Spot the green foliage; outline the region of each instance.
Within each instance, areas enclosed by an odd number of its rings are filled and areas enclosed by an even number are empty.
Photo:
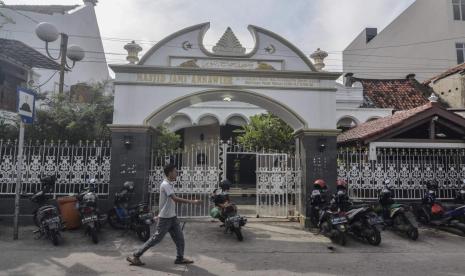
[[[0,119],[0,139],[7,140],[14,140],[18,138],[18,132],[16,127],[10,124],[6,123],[4,119]]]
[[[243,126],[244,133],[238,137],[238,142],[246,146],[260,150],[264,149],[268,150],[287,151],[293,150],[294,146],[293,129],[279,118],[271,114],[267,113],[268,114],[261,114],[250,117],[250,124]]]
[[[36,122],[32,125],[26,127],[25,135],[27,140],[59,140],[63,141],[67,140],[70,143],[76,143],[79,141],[106,140],[110,139],[110,131],[107,125],[112,123],[113,109],[113,96],[107,96],[103,94],[105,83],[97,83],[91,86],[91,91],[92,99],[90,103],[80,103],[70,102],[69,95],[65,94],[61,95],[55,95],[45,100],[45,108],[36,109]]]
[[[156,129],[159,131],[159,135],[158,135],[153,147],[156,152],[170,152],[168,153],[175,151],[179,149],[181,145],[181,139],[180,135],[177,134],[172,132],[165,127],[164,126],[160,126]]]

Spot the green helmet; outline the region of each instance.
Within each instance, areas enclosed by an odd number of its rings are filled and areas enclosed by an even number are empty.
[[[221,212],[219,208],[217,207],[215,207],[211,209],[210,214],[212,218],[219,218],[221,214]]]

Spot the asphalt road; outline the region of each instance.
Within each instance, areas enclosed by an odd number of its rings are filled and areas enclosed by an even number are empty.
[[[12,241],[12,228],[0,225],[0,275],[155,275],[359,275],[442,275],[465,275],[465,238],[439,230],[421,228],[419,241],[414,242],[389,231],[383,232],[381,245],[376,247],[351,239],[345,248],[332,244],[325,237],[301,230],[299,224],[288,222],[253,221],[244,228],[244,242],[238,242],[233,236],[225,235],[216,223],[208,221],[187,222],[184,231],[186,235],[186,256],[193,258],[196,264],[185,266],[174,265],[175,247],[169,236],[157,247],[147,252],[142,259],[147,264],[143,267],[129,266],[125,259],[140,243],[133,233],[124,233],[106,228],[101,235],[101,242],[97,245],[92,244],[89,238],[80,231],[68,231],[63,233],[63,243],[55,248],[48,240],[35,240],[31,234],[33,227],[25,227],[21,228],[19,241]],[[334,245],[334,250],[327,248]]]

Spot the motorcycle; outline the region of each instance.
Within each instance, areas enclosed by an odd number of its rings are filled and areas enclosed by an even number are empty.
[[[88,187],[81,191],[77,197],[78,199],[77,206],[76,206],[80,214],[81,220],[81,225],[85,227],[85,233],[91,237],[93,243],[97,244],[99,241],[98,235],[103,225],[106,218],[101,216],[99,213],[97,206],[98,197],[95,192],[95,180],[91,179]]]
[[[419,235],[418,228],[418,224],[411,210],[410,206],[402,204],[396,203],[392,197],[392,191],[389,187],[389,179],[385,183],[385,187],[380,191],[379,200],[379,210],[378,215],[380,212],[386,225],[390,227],[395,231],[407,234],[408,237],[412,240],[417,240]]]
[[[331,200],[331,208],[344,212],[347,219],[347,233],[348,233],[360,239],[366,240],[369,244],[377,246],[381,243],[381,236],[380,232],[383,227],[383,221],[374,211],[372,207],[363,205],[357,206],[353,205],[347,194],[347,182],[341,179],[337,181],[336,192]]]
[[[236,205],[227,201],[222,203],[222,207],[218,206],[213,207],[211,211],[211,216],[218,219],[223,222],[224,222],[225,234],[229,233],[234,233],[239,241],[243,241],[243,236],[241,228],[247,223],[247,218],[239,215],[238,214]],[[220,199],[221,195],[216,195],[216,189],[210,199],[216,206],[218,203],[224,201]]]
[[[55,176],[49,176],[41,179],[42,186],[40,191],[31,196],[30,199],[33,203],[37,204],[38,206],[33,213],[33,222],[39,228],[33,232],[39,236],[37,238],[45,237],[44,236],[52,241],[53,245],[57,246],[59,244],[60,232],[63,228],[63,223],[57,207],[48,203],[50,198],[50,194],[55,184]]]
[[[144,242],[150,238],[150,228],[154,221],[154,214],[151,212],[147,203],[140,203],[134,206],[129,206],[129,204],[134,187],[134,183],[129,181],[125,182],[121,191],[115,194],[114,207],[108,211],[107,216],[108,223],[115,229],[126,229],[135,231],[139,239]]]
[[[332,210],[329,208],[325,208],[327,209],[322,210],[319,224],[320,232],[321,233],[332,240],[333,242],[337,242],[343,246],[346,245],[347,241],[348,219],[344,211],[338,210]]]
[[[429,183],[427,186],[428,191],[424,194],[421,205],[415,207],[416,215],[419,221],[425,224],[433,226],[445,227],[449,227],[457,229],[461,231],[465,234],[465,205],[453,206],[448,209],[444,207],[441,203],[437,201],[437,196],[436,196],[438,188],[437,184],[433,184]]]

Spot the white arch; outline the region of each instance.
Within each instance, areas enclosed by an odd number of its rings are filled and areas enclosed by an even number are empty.
[[[229,97],[234,101],[244,102],[252,104],[260,107],[279,117],[288,124],[295,130],[308,128],[308,123],[301,117],[286,105],[271,98],[261,94],[252,91],[239,89],[211,89],[189,94],[178,98],[162,106],[149,115],[144,121],[145,125],[157,126],[163,123],[165,119],[182,109],[197,103],[211,101],[222,101],[225,97]]]
[[[193,121],[191,117],[188,114],[184,113],[177,113],[173,115],[172,115],[167,123],[167,127],[173,132],[183,128],[189,127],[193,125]]]
[[[369,118],[365,121],[368,122],[382,118],[378,116],[373,116]]]
[[[339,127],[341,121],[345,119],[347,119],[351,120],[355,123],[355,127],[356,126],[360,124],[359,120],[354,117],[350,115],[345,115],[341,117],[337,120],[337,127]]]
[[[233,118],[236,117],[238,117],[242,119],[243,121],[244,119],[245,124],[248,124],[250,121],[250,119],[246,116],[243,114],[237,113],[233,113],[229,115],[225,118],[224,123],[224,125],[228,124],[228,121]]]
[[[210,113],[204,113],[200,115],[195,122],[196,125],[207,125],[205,124],[201,124],[201,121],[204,119],[209,117],[214,119],[216,122],[216,123],[220,124],[220,120],[218,116],[216,114]]]

